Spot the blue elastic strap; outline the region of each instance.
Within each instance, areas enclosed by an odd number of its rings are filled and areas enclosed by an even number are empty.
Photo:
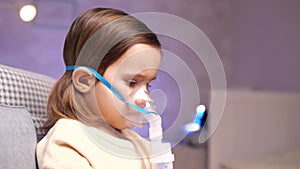
[[[66,66],[66,70],[75,70],[77,68],[82,67],[86,68],[99,80],[115,94],[113,95],[115,95],[121,100],[133,108],[142,113],[147,114],[153,113],[156,114],[155,112],[151,112],[141,108],[133,104],[132,104],[125,99],[109,82],[102,76],[96,71],[92,68],[87,66]]]

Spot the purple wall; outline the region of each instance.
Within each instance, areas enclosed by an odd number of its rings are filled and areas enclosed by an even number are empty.
[[[233,19],[232,32],[233,52],[234,58],[232,61],[234,72],[232,81],[233,87],[244,88],[250,88],[266,90],[300,91],[300,65],[300,36],[299,32],[300,28],[299,9],[300,5],[300,1],[294,0],[290,0],[284,1],[280,0],[264,1],[259,0],[243,1],[236,0],[232,3],[233,9]]]
[[[119,0],[103,2],[91,0],[84,1],[46,1],[37,5],[41,8],[39,11],[39,15],[33,23],[25,23],[21,22],[14,11],[6,9],[0,9],[0,63],[9,65],[45,74],[57,78],[64,72],[64,68],[62,60],[62,49],[64,38],[68,28],[75,16],[86,9],[97,6],[102,6],[119,8],[131,13],[149,11],[167,12],[187,19],[204,31],[214,43],[220,55],[225,67],[228,83],[230,88],[246,88],[268,90],[295,91],[300,92],[300,66],[297,65],[300,63],[300,36],[298,32],[300,29],[299,11],[300,1],[294,0],[289,0],[285,1],[279,0],[268,1],[254,0],[248,1],[244,0],[222,1],[201,0],[151,1],[145,1],[135,0],[125,1]],[[225,37],[228,41],[224,42],[220,42],[219,35]],[[198,81],[200,81],[207,78],[199,77]],[[191,66],[194,71],[198,69]],[[172,47],[172,43],[168,48]]]

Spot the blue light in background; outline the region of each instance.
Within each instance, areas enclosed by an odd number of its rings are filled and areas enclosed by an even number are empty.
[[[196,111],[196,115],[193,121],[194,122],[189,123],[185,125],[184,126],[183,128],[185,132],[190,133],[195,132],[200,130],[202,125],[202,120],[204,116],[206,109],[205,105],[199,105],[198,107],[197,105]]]

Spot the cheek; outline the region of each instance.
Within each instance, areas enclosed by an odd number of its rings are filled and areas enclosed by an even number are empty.
[[[123,113],[127,111],[127,107],[125,103],[124,103],[116,97],[113,94],[107,87],[100,83],[96,85],[96,95],[98,110],[99,108],[101,114],[106,121],[112,126],[119,129],[127,128],[126,120],[121,113]]]

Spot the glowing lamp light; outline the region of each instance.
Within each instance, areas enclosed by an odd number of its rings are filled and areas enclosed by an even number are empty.
[[[190,133],[195,132],[200,130],[200,125],[196,123],[189,123],[185,125],[184,126],[184,130],[186,133]]]
[[[19,12],[19,15],[21,19],[25,22],[29,22],[33,20],[36,17],[37,11],[36,7],[34,5],[28,4],[30,5],[26,5],[21,8]]]
[[[185,132],[190,133],[198,131],[201,129],[202,121],[203,116],[204,116],[206,109],[207,108],[203,105],[199,105],[198,107],[197,105],[196,112],[196,116],[193,122],[187,124],[183,127]]]

